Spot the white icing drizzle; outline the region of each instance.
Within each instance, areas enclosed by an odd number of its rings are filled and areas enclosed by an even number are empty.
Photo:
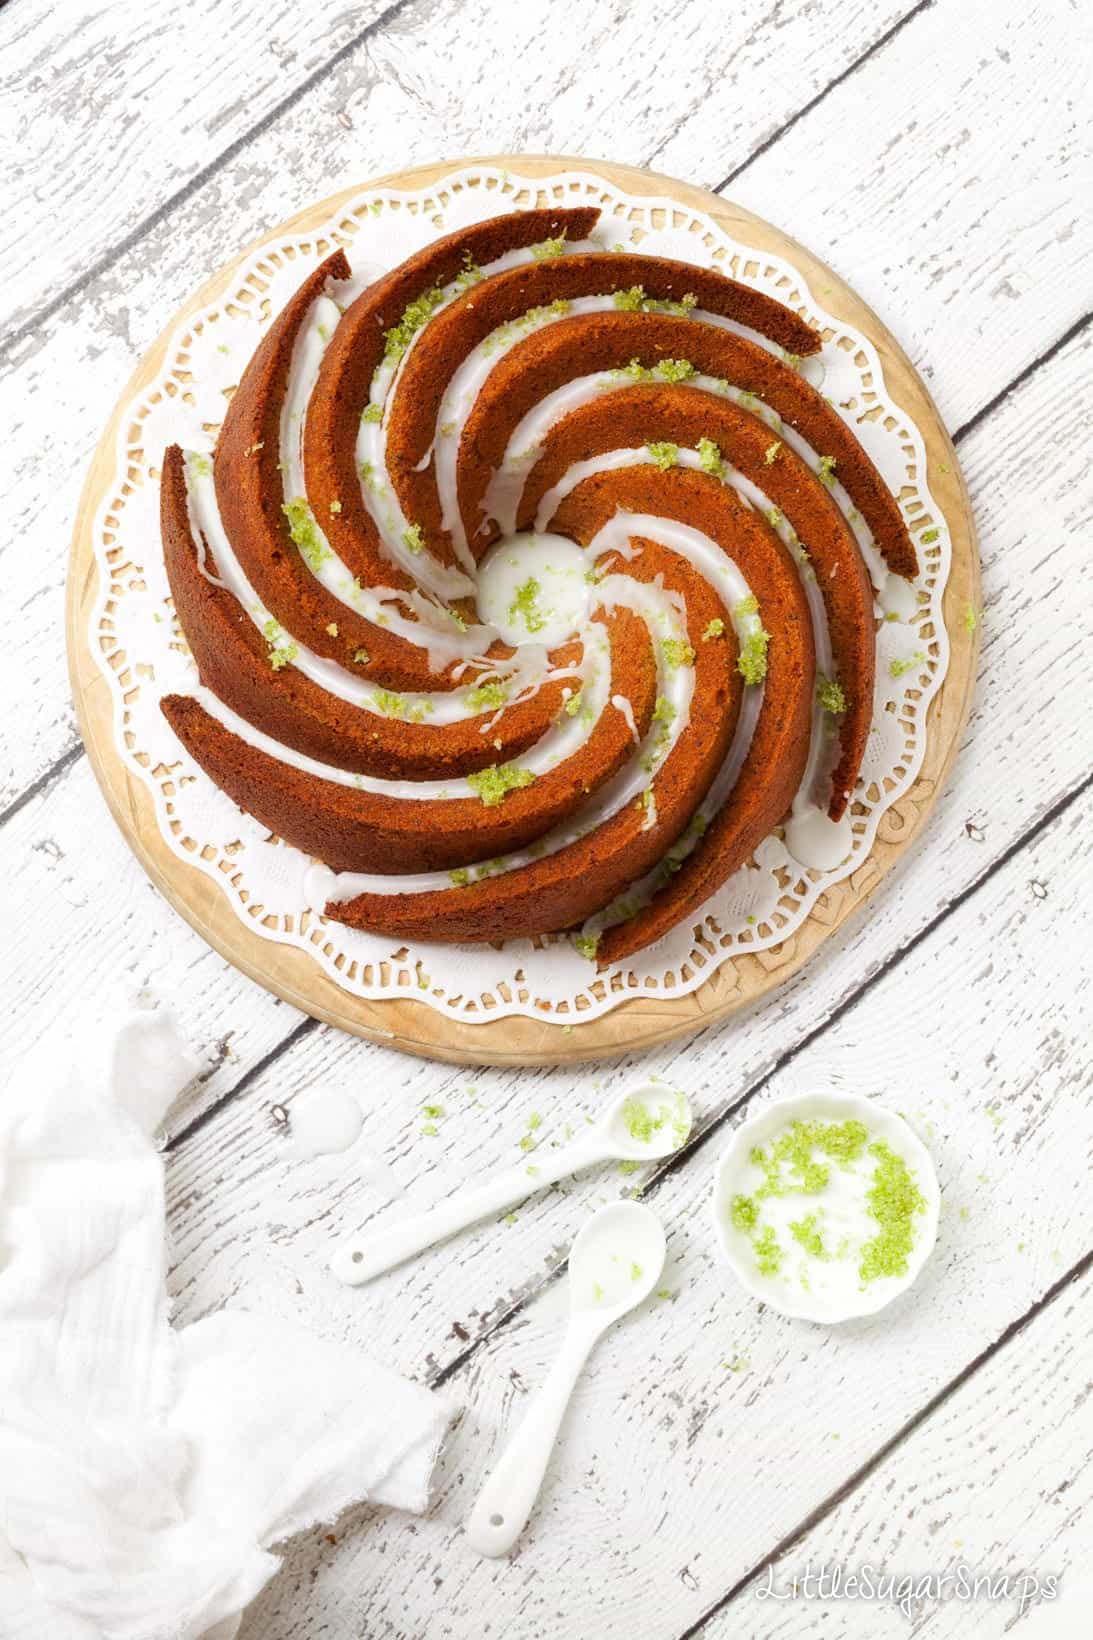
[[[479,615],[509,644],[519,646],[534,642],[553,649],[576,632],[588,618],[591,590],[587,576],[588,560],[582,549],[567,537],[541,532],[513,535],[491,550],[478,568],[477,598]]]
[[[636,744],[640,743],[640,738],[634,716],[632,704],[627,697],[620,694],[616,694],[611,697],[610,704],[621,713]]]
[[[478,796],[467,780],[457,777],[433,781],[386,779],[337,768],[282,744],[241,717],[204,686],[198,686],[192,696],[228,731],[278,762],[326,782],[401,800],[455,800]],[[520,757],[519,766],[539,777],[576,754],[587,739],[590,729],[606,705],[609,668],[609,644],[602,624],[590,622],[582,635],[586,652],[579,671],[591,716],[562,714],[540,739]]]
[[[597,372],[571,380],[549,394],[521,419],[512,433],[501,464],[492,477],[483,502],[483,510],[506,534],[515,528],[515,517],[526,473],[528,452],[538,453],[553,427],[574,411],[608,393],[636,385],[625,370]],[[766,421],[784,443],[793,449],[815,473],[821,472],[821,455],[799,432],[785,424],[779,414],[761,399],[715,377],[699,373],[673,385],[697,389],[728,400]],[[907,599],[908,584],[889,572],[864,520],[835,474],[828,487],[855,538],[884,611]],[[546,509],[552,490],[540,503],[536,527],[552,515],[556,505]],[[696,312],[693,317],[715,323],[719,316]],[[754,341],[758,336],[740,331]],[[768,342],[767,351],[779,352]],[[659,380],[654,371],[651,380]]]
[[[191,532],[197,549],[199,569],[208,581],[230,592],[259,631],[271,624],[280,632],[284,631],[259,599],[232,548],[219,513],[211,470],[205,472],[188,456],[185,470]],[[482,707],[471,704],[465,690],[403,693],[393,698],[385,691],[388,708],[394,698],[405,704],[394,714],[376,699],[376,692],[337,663],[319,655],[293,637],[292,665],[328,694],[374,714],[447,725],[481,715]],[[565,670],[552,671],[546,651],[526,646],[518,656],[491,669],[491,675],[504,680],[511,699],[527,699],[547,679],[569,675]],[[211,550],[221,575],[215,577],[207,567],[207,545]]]
[[[687,632],[681,596],[655,582],[641,582],[622,575],[608,575],[597,587],[604,608],[627,607],[644,618],[654,644],[658,669],[658,699],[671,709],[671,721],[656,717],[630,760],[585,806],[528,850],[502,856],[482,869],[470,868],[461,882],[518,870],[579,840],[631,803],[641,803],[645,811],[643,830],[657,824],[654,798],[651,808],[645,801],[651,773],[665,763],[689,723],[695,678],[693,665],[669,666],[664,659],[663,639],[686,640]],[[727,565],[720,547],[702,532],[672,520],[620,512],[608,521],[586,549],[589,565],[611,552],[628,560],[637,555],[629,540],[635,534],[681,552],[706,572],[717,568],[726,606],[741,643],[759,623],[755,615],[737,613],[736,606],[750,598],[749,585],[734,565]],[[308,874],[307,889],[311,903],[318,906],[364,894],[415,894],[452,887],[451,874],[442,872],[388,877],[373,874],[337,873],[318,866]],[[762,686],[746,688],[733,744],[714,785],[725,796],[735,780],[751,739],[762,696]]]
[[[426,550],[410,555],[404,539],[411,526],[392,487],[378,477],[369,482],[362,477],[361,491],[364,504],[374,521],[385,550],[410,573],[445,597],[469,596],[474,590],[475,562],[462,532],[452,531],[453,548],[462,570],[444,565]],[[384,358],[373,374],[368,405],[381,409],[381,420],[361,420],[356,446],[358,472],[370,470],[375,476],[387,473],[387,427],[389,408],[407,364],[426,326],[422,326],[409,340],[406,348],[397,359]],[[447,284],[430,315],[431,320],[480,281],[534,260],[530,246],[507,252],[476,271],[478,277],[461,276]],[[438,431],[447,421],[442,402],[431,446],[414,470],[425,471],[431,458],[436,458],[443,528],[451,530],[444,502],[445,491],[440,482],[441,463],[449,440]],[[563,254],[571,255],[598,249],[590,241],[563,244]]]
[[[308,1160],[345,1151],[356,1142],[363,1128],[363,1112],[357,1101],[345,1091],[336,1089],[310,1089],[293,1099],[290,1115],[290,1139],[292,1155]]]
[[[458,448],[467,422],[482,388],[499,358],[526,336],[561,319],[616,309],[615,294],[611,293],[570,299],[558,313],[547,307],[537,312],[533,322],[527,319],[511,321],[495,329],[466,356],[447,387],[438,415],[437,427],[450,429],[435,442],[436,478],[444,528],[450,532],[459,559],[470,569],[474,568],[458,503],[457,482]],[[511,439],[502,466],[491,481],[484,504],[485,513],[497,521],[505,537],[516,532],[516,512],[526,472],[550,423],[540,423],[537,409],[525,416]],[[781,357],[781,350],[767,338],[727,318],[696,308],[688,313],[691,319],[729,330]],[[571,383],[544,398],[543,405],[564,400]],[[610,380],[612,386],[619,385],[608,371],[581,381]],[[570,408],[585,400],[575,397]]]
[[[361,589],[342,560],[333,551],[319,521],[311,510],[319,548],[306,565],[314,576],[337,600],[402,638],[428,651],[431,669],[440,670],[451,662],[477,655],[489,648],[494,635],[485,628],[471,627],[463,631],[421,592],[403,593],[391,588]],[[305,412],[317,375],[329,332],[337,322],[339,311],[329,296],[317,299],[295,342],[280,424],[279,451],[285,502],[306,500],[302,445]],[[402,597],[420,617],[416,623],[382,606]]]
[[[548,307],[499,327],[461,362],[442,400],[432,443],[416,470],[434,465],[443,521],[462,569],[442,564],[427,550],[413,550],[412,529],[386,476],[387,409],[421,331],[412,336],[399,359],[382,361],[373,378],[369,403],[380,407],[380,419],[361,420],[356,449],[363,498],[385,551],[423,590],[360,589],[314,519],[321,550],[307,558],[313,574],[341,603],[427,650],[434,670],[456,661],[505,680],[507,704],[531,697],[550,675],[547,650],[575,630],[583,639],[578,711],[566,712],[519,761],[540,775],[577,752],[608,702],[610,655],[605,629],[588,618],[593,604],[631,609],[647,623],[658,660],[658,711],[640,742],[631,703],[619,694],[610,697],[638,744],[635,754],[580,812],[528,850],[453,875],[458,882],[516,869],[565,847],[635,800],[644,809],[643,832],[659,824],[651,776],[668,758],[689,722],[694,686],[694,666],[667,662],[663,639],[687,640],[685,602],[662,584],[608,573],[591,599],[584,571],[608,553],[633,559],[635,536],[659,542],[691,560],[723,597],[742,646],[761,620],[739,608],[751,594],[737,567],[708,536],[678,521],[617,512],[584,552],[545,529],[562,498],[587,475],[652,460],[647,450],[617,450],[573,466],[542,500],[532,536],[514,540],[516,512],[527,473],[552,425],[585,402],[631,382],[625,371],[601,372],[566,383],[522,419],[489,486],[483,508],[507,536],[479,571],[458,510],[458,447],[476,399],[499,357],[533,330],[563,317],[613,308],[614,295],[575,298],[557,312]],[[303,422],[328,338],[342,311],[327,295],[314,303],[295,343],[281,419],[279,452],[286,502],[306,498],[302,453]],[[814,702],[808,765],[787,826],[787,846],[803,864],[827,870],[850,852],[850,818],[834,827],[814,797],[832,750],[825,715]],[[325,765],[276,743],[199,687],[194,696],[223,726],[275,759],[325,781],[411,801],[464,798],[474,793],[468,781],[383,781]],[[259,628],[273,619],[256,598],[223,533],[212,486],[188,471],[189,505],[202,573],[232,592]],[[321,866],[312,872],[311,897],[317,903],[362,893],[418,893],[451,885],[453,873],[388,876],[334,873]],[[888,574],[863,522],[836,476],[827,485],[856,537],[884,612],[908,621],[918,603],[912,588]],[[747,755],[763,697],[760,685],[746,688],[732,745],[697,817],[706,821],[727,799]],[[816,472],[822,471],[819,454],[763,402],[711,377],[695,376],[679,384],[721,394],[764,418]],[[366,709],[377,710],[346,670],[295,642],[291,662],[327,692]],[[475,714],[462,691],[406,696],[405,715],[445,724]],[[814,631],[818,669],[831,675],[831,651],[823,600],[810,566],[802,573]],[[725,475],[747,505],[765,510],[789,548],[799,547],[794,534],[759,487],[731,468]],[[461,632],[441,602],[476,590],[482,624]],[[529,623],[515,595],[530,576],[538,583],[559,577]],[[777,344],[728,318],[695,309],[693,319],[735,332],[781,357]],[[493,670],[483,654],[498,631],[519,649],[515,661]],[[532,259],[528,248],[509,253],[478,271],[485,277]],[[446,286],[430,318],[463,293],[473,281],[467,275]],[[401,598],[421,617],[416,623],[385,607]],[[639,896],[662,881],[662,866],[635,887]],[[205,540],[214,551],[222,580],[206,568]],[[701,467],[697,451],[679,451],[680,465]],[[605,927],[618,908],[609,908],[588,925]],[[601,249],[588,242],[564,247],[565,254]],[[623,914],[633,913],[633,890]]]
[[[737,491],[745,505],[778,519],[772,526],[795,557],[809,607],[818,673],[832,677],[833,659],[826,611],[816,577],[809,564],[800,562],[794,549],[798,546],[792,526],[774,509],[768,496],[741,472],[727,464],[722,480]],[[794,814],[802,819],[814,809],[821,813],[826,807],[825,787],[831,763],[830,718],[816,699],[812,700],[809,757],[805,773],[794,803]],[[630,465],[650,464],[653,459],[646,447],[613,451],[572,465],[542,501],[535,525],[551,518],[561,500],[584,479],[600,471],[618,470]],[[730,584],[735,567],[712,542],[712,555],[696,548],[694,536],[701,542],[709,539],[694,531],[668,543],[689,558],[713,585]],[[698,452],[681,448],[677,454],[677,465],[701,470]],[[805,840],[823,828],[812,825],[806,829],[799,825],[794,835]],[[736,774],[744,759],[742,754],[736,764]],[[611,545],[619,551],[618,542],[612,538]]]

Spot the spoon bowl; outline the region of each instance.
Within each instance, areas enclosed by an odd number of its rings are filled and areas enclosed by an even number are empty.
[[[619,1095],[606,1109],[595,1125],[594,1131],[610,1154],[620,1159],[642,1161],[662,1158],[681,1148],[689,1136],[693,1125],[693,1115],[686,1095],[659,1083],[646,1082]]]
[[[600,1209],[585,1223],[574,1242],[569,1257],[570,1316],[595,1320],[597,1334],[651,1294],[660,1277],[666,1256],[666,1240],[663,1226],[651,1210],[632,1200],[619,1200]]]

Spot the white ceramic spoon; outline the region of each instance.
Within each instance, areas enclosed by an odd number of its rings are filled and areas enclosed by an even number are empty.
[[[547,1377],[482,1490],[467,1522],[466,1533],[471,1547],[486,1557],[504,1555],[515,1543],[531,1514],[573,1387],[594,1344],[608,1327],[647,1297],[660,1279],[666,1252],[664,1228],[650,1209],[628,1199],[601,1208],[588,1220],[574,1241],[569,1257],[570,1319],[563,1345]]]
[[[329,1266],[338,1279],[349,1285],[362,1284],[480,1219],[502,1212],[562,1177],[609,1159],[648,1161],[668,1155],[685,1143],[692,1125],[692,1113],[685,1095],[651,1082],[622,1093],[584,1134],[556,1151],[533,1150],[527,1160],[494,1176],[483,1184],[462,1190],[434,1207],[377,1232],[362,1231],[347,1240],[333,1254]]]

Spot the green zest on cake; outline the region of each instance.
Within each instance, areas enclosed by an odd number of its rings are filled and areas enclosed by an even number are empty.
[[[852,1117],[842,1121],[792,1120],[769,1142],[750,1151],[746,1169],[721,1209],[731,1230],[748,1248],[753,1270],[762,1277],[777,1278],[785,1291],[864,1290],[877,1281],[905,1277],[927,1204],[911,1166],[886,1140],[871,1133],[865,1122]]]
[[[283,504],[282,510],[288,522],[289,533],[305,562],[313,572],[318,571],[331,556],[330,551],[323,539],[306,499],[299,497]]]
[[[372,284],[356,279],[344,250],[309,243],[296,262],[295,289],[261,328],[250,362],[230,351],[236,386],[218,402],[215,452],[161,451],[161,537],[185,683],[159,703],[182,756],[283,845],[322,865],[323,919],[381,937],[392,948],[532,941],[547,964],[555,946],[641,985],[632,958],[721,914],[725,886],[775,838],[802,870],[821,872],[849,827],[870,725],[878,641],[872,586],[893,575],[912,583],[943,522],[922,512],[914,531],[848,422],[790,366],[825,354],[822,332],[778,297],[792,282],[737,282],[706,236],[694,240],[695,263],[642,253],[643,234],[617,222],[568,188],[544,203],[447,230],[435,210],[385,198],[360,241],[405,216],[420,247]],[[774,1224],[766,1197],[749,1192],[760,1218],[748,1237],[765,1268],[835,1257],[839,1244],[814,1201]],[[925,664],[926,638],[882,626],[881,686]],[[777,932],[765,890],[749,895],[753,950]],[[889,1262],[899,1242],[889,1224],[873,1261]],[[896,1182],[885,1176],[875,1206],[888,1213]],[[747,937],[741,910],[725,938]]]
[[[737,664],[738,669],[746,684],[752,685],[762,682],[767,674],[767,654],[771,636],[761,625],[750,632],[741,648]]]
[[[508,687],[500,680],[490,680],[468,690],[466,697],[468,705],[476,712],[488,709],[495,711],[502,707],[508,698]]]
[[[510,791],[524,789],[532,785],[535,779],[534,773],[514,765],[490,766],[489,768],[467,775],[467,783],[477,794],[485,807],[498,807]]]
[[[530,635],[543,630],[546,624],[546,619],[539,609],[538,604],[542,589],[538,580],[534,578],[528,578],[517,590],[508,612],[511,620],[521,619]]]

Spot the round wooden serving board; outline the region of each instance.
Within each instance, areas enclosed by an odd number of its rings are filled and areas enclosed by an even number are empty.
[[[979,608],[979,566],[970,506],[954,450],[931,397],[899,345],[868,306],[826,265],[767,222],[705,190],[629,166],[561,156],[508,155],[433,164],[368,181],[318,202],[259,239],[219,272],[180,310],[141,361],[102,435],[84,488],[73,534],[66,611],[67,646],[75,703],[89,758],[111,810],[133,851],[162,894],[219,953],[259,983],[296,1007],[352,1033],[401,1050],[463,1064],[554,1064],[583,1061],[648,1047],[720,1020],[785,981],[861,905],[920,832],[932,808],[959,744],[976,674],[977,636],[965,634],[963,616],[969,605]],[[452,1019],[408,994],[405,1000],[363,1000],[340,989],[304,951],[274,943],[244,925],[214,881],[170,851],[161,836],[148,790],[126,767],[115,744],[111,693],[87,640],[98,580],[92,537],[95,516],[113,481],[117,433],[122,411],[159,371],[180,321],[223,294],[238,267],[252,252],[287,233],[311,231],[367,188],[424,188],[471,164],[491,165],[531,179],[566,169],[594,173],[629,193],[665,196],[706,213],[739,242],[789,259],[815,289],[823,289],[826,309],[870,339],[880,355],[889,392],[922,431],[928,455],[928,482],[950,529],[954,561],[944,599],[946,625],[953,639],[949,670],[929,709],[926,759],[913,789],[884,814],[870,856],[856,872],[822,896],[803,925],[779,947],[729,960],[698,989],[678,997],[639,995],[586,1024],[508,1017],[471,1025]]]

